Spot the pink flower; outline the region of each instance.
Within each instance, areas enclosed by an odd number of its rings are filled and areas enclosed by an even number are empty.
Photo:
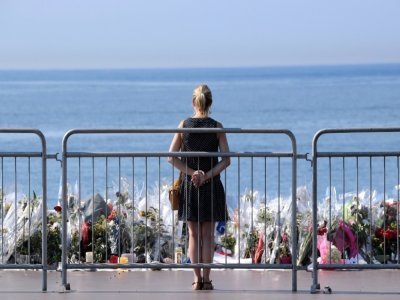
[[[342,221],[340,221],[333,242],[333,243],[341,252],[344,248],[345,249],[349,248],[349,256],[350,258],[354,257],[358,254],[357,245],[356,240],[357,242],[357,238],[356,236],[349,225]]]

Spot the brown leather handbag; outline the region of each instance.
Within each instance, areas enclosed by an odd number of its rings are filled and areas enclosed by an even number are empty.
[[[169,191],[169,200],[171,205],[171,209],[174,210],[178,210],[179,208],[180,195],[181,191],[182,178],[182,174],[180,174],[178,178],[178,179],[175,180],[172,186]]]

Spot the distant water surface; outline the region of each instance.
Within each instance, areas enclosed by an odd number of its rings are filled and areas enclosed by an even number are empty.
[[[378,65],[253,68],[213,69],[168,69],[120,70],[0,71],[0,128],[38,128],[44,133],[47,139],[49,153],[61,152],[61,140],[66,131],[73,128],[175,128],[181,120],[192,114],[191,93],[198,83],[208,83],[213,93],[212,117],[220,121],[228,128],[283,128],[291,130],[296,136],[299,153],[310,153],[312,137],[321,128],[371,127],[400,127],[400,65]],[[131,140],[127,137],[117,138],[103,138],[80,146],[80,141],[70,149],[86,151],[98,150],[115,151],[134,148],[149,151],[165,151],[169,146],[171,135],[163,136],[141,136],[139,140]],[[371,138],[342,136],[322,139],[322,149],[333,150],[363,149],[380,150],[399,150],[400,134],[375,136]],[[266,138],[258,136],[231,137],[231,151],[250,151],[254,149],[266,151],[286,151],[291,149],[286,138]],[[36,144],[30,139],[9,138],[2,135],[0,151],[28,150]],[[57,199],[60,174],[60,164],[49,160],[49,199]],[[311,183],[310,163],[300,162],[298,178],[300,185]],[[12,179],[8,179],[6,187],[12,186]],[[23,177],[24,170],[18,173]],[[375,171],[379,175],[380,169]]]

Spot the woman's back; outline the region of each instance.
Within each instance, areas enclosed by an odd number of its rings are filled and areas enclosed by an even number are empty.
[[[209,152],[218,152],[218,139],[216,133],[184,133],[182,137],[182,151]],[[208,157],[200,157],[200,160],[196,157],[188,157],[187,160],[188,167],[195,169],[199,169],[206,172],[216,165],[218,161],[217,157],[213,157],[212,159]],[[183,126],[185,128],[218,128],[218,122],[212,118],[206,117],[208,118],[189,118],[184,121]]]

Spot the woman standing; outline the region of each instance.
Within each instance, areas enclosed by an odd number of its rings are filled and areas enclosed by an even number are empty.
[[[189,232],[189,238],[188,255],[192,263],[212,263],[214,252],[214,238],[215,222],[224,221],[228,218],[224,188],[220,179],[220,173],[230,165],[230,157],[223,157],[219,162],[217,157],[189,157],[180,159],[169,157],[169,162],[182,172],[184,178],[181,188],[181,196],[178,214],[179,220],[186,221]],[[228,142],[225,133],[175,133],[169,151],[174,152],[180,151],[211,152],[229,152]],[[192,102],[194,110],[194,116],[180,122],[178,128],[223,128],[222,124],[209,117],[209,110],[212,104],[212,94],[207,85],[200,85],[193,91]],[[202,269],[194,268],[194,280],[192,286],[193,290],[212,290],[213,286],[210,277],[210,268]]]

